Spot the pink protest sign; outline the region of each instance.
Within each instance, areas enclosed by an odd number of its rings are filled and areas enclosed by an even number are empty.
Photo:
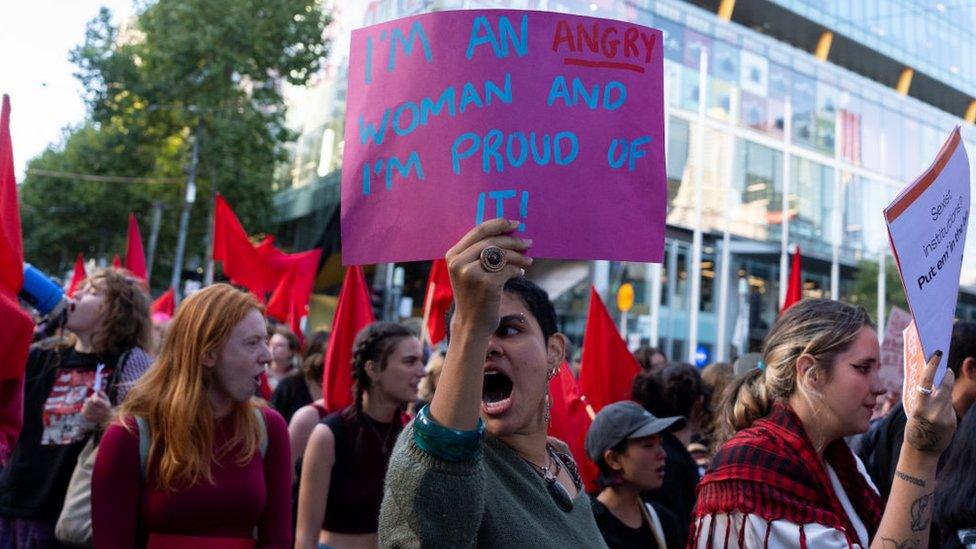
[[[901,392],[904,374],[903,365],[904,348],[903,333],[912,321],[911,314],[897,307],[892,307],[888,317],[883,339],[880,348],[880,359],[879,376],[888,392]]]
[[[911,414],[915,409],[918,396],[917,387],[921,386],[926,360],[916,324],[914,320],[903,330],[904,358],[904,375],[902,399],[906,414]]]
[[[661,31],[625,22],[536,11],[477,10],[430,13],[360,29],[352,33],[342,176],[341,228],[343,264],[422,260],[440,257],[469,229],[483,220],[501,216],[522,221],[517,234],[534,240],[531,256],[552,258],[662,261],[666,206]]]

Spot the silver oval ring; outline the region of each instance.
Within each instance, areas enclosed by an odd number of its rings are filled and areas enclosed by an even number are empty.
[[[480,254],[480,260],[482,268],[486,271],[491,273],[495,273],[504,269],[507,264],[506,254],[504,250],[496,246],[486,246]]]
[[[916,388],[919,393],[923,395],[928,396],[932,394],[934,389],[930,388],[923,387],[919,384]]]

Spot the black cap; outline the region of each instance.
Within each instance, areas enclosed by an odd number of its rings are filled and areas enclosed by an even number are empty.
[[[621,401],[606,406],[596,415],[589,429],[585,442],[585,448],[588,455],[595,463],[599,463],[605,451],[614,447],[624,440],[646,437],[663,432],[667,432],[683,428],[686,422],[685,418],[678,416],[662,418],[658,418],[638,404],[631,401]]]

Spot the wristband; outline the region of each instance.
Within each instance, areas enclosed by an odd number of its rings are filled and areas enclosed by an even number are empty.
[[[485,432],[485,426],[483,420],[479,417],[477,427],[473,430],[464,431],[449,428],[436,423],[429,415],[429,405],[425,405],[416,416],[413,436],[415,445],[426,453],[438,459],[445,461],[457,462],[469,460],[476,456],[481,447]]]

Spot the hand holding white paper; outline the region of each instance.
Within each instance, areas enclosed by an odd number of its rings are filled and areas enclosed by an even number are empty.
[[[940,385],[945,373],[956,306],[970,211],[970,171],[968,157],[957,127],[943,145],[933,164],[901,193],[884,211],[891,245],[925,357],[938,350],[944,351],[934,382],[936,388]]]

